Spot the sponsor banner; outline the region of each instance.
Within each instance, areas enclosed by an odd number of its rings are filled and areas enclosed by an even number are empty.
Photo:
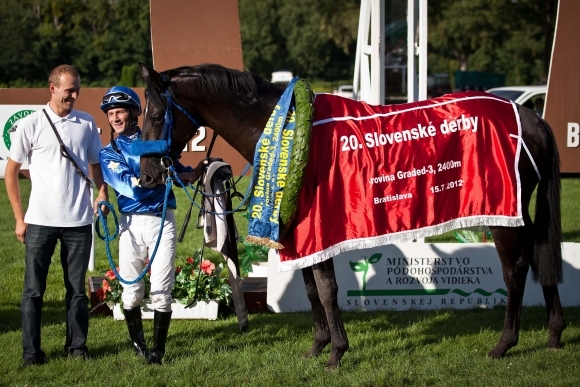
[[[36,111],[43,109],[47,105],[0,105],[0,123],[2,130],[2,140],[0,143],[0,174],[3,178],[7,159],[9,156],[9,151],[11,146],[13,135],[18,126],[18,122],[23,118]],[[25,161],[21,169],[28,169],[28,165]]]
[[[345,310],[381,310],[493,308],[497,305],[506,305],[507,293],[500,261],[493,243],[441,243],[435,244],[402,243],[342,253],[333,259],[338,286],[338,306]],[[269,309],[275,312],[307,311],[311,308],[306,293],[301,271],[278,272],[279,256],[271,249],[269,259],[267,301]],[[563,307],[580,305],[580,250],[580,243],[563,243],[564,269],[564,283],[558,286]],[[532,281],[530,269],[525,291],[523,304],[527,306],[544,304],[543,294],[540,286]]]

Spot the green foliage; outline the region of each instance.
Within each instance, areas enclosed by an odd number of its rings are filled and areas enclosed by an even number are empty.
[[[261,245],[254,244],[246,241],[244,236],[241,236],[240,239],[241,248],[239,249],[240,269],[242,276],[247,275],[247,273],[252,272],[251,266],[252,262],[263,262],[268,260],[268,254],[269,248],[265,246]]]
[[[152,66],[150,19],[150,5],[148,0],[4,0],[0,9],[0,87],[44,87],[50,70],[60,63],[68,63],[78,68],[82,76],[83,86],[142,85],[140,77],[132,72],[138,60]],[[482,71],[506,74],[506,84],[532,84],[546,82],[553,38],[557,0],[520,0],[516,1],[494,0],[438,0],[428,2],[429,32],[429,72],[434,73],[447,73],[452,77],[456,70]],[[240,29],[243,51],[244,67],[269,79],[272,71],[286,69],[303,78],[326,81],[351,80],[353,75],[360,6],[360,0],[239,0]],[[405,14],[406,1],[386,1],[386,13]]]
[[[479,243],[480,241],[479,235],[475,232],[470,230],[461,230],[459,231],[454,231],[454,234],[456,238],[459,242],[466,243]]]
[[[547,79],[554,29],[557,0],[521,0],[515,1],[491,0],[473,0],[467,1],[441,0],[429,3],[429,70],[435,73],[444,72],[452,75],[456,70],[492,72],[506,74],[506,84],[531,84],[546,83]]]
[[[83,86],[109,86],[118,83],[124,66],[136,65],[139,60],[148,64],[152,64],[149,17],[149,0],[117,0],[113,1],[91,0],[4,0],[0,12],[0,21],[3,27],[0,31],[0,83],[13,87],[46,87],[49,71],[58,64],[67,63],[76,67],[81,74]],[[130,85],[136,85],[134,78]]]

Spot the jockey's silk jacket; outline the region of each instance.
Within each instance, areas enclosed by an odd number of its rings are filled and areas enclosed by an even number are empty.
[[[153,189],[145,188],[140,185],[140,157],[131,153],[131,142],[142,137],[139,129],[134,135],[128,137],[120,135],[114,140],[121,153],[116,152],[110,144],[101,149],[99,157],[104,179],[114,190],[118,201],[118,208],[120,213],[154,214],[160,216],[162,212],[166,189],[166,185],[159,185]],[[174,193],[170,191],[168,199],[168,208],[176,209],[176,201]],[[177,173],[194,170],[190,167],[186,167],[176,162],[175,169]]]

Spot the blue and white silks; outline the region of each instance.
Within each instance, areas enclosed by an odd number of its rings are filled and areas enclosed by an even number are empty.
[[[253,163],[253,180],[254,184],[249,204],[250,215],[247,241],[279,249],[283,247],[279,243],[279,223],[280,209],[286,181],[290,165],[295,127],[295,106],[292,99],[294,86],[298,78],[293,78],[284,91],[270,117],[256,146]]]

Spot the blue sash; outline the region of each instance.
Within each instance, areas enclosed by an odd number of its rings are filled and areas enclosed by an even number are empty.
[[[253,164],[253,180],[254,184],[249,204],[249,211],[250,215],[247,240],[251,242],[265,245],[275,248],[283,248],[278,242],[279,238],[279,224],[280,206],[289,169],[295,126],[295,107],[292,101],[294,84],[298,78],[293,78],[284,91],[272,113],[256,146]]]

